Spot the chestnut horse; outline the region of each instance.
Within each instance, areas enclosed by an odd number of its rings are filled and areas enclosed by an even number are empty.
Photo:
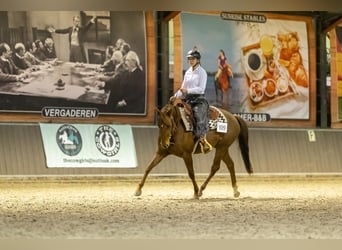
[[[194,190],[194,198],[202,197],[202,193],[211,179],[219,169],[221,160],[227,165],[231,178],[231,182],[234,193],[234,198],[240,195],[236,182],[234,163],[229,153],[229,148],[238,137],[240,150],[245,166],[246,171],[250,174],[253,172],[249,156],[248,133],[248,128],[246,122],[240,117],[234,115],[223,109],[219,109],[226,119],[228,125],[228,129],[225,133],[214,130],[209,130],[206,137],[215,150],[215,154],[210,173],[205,181],[199,188],[195,179],[192,154],[200,153],[194,140],[193,132],[186,129],[183,122],[179,108],[171,101],[161,109],[156,109],[158,113],[158,125],[159,129],[158,148],[154,157],[147,167],[135,193],[136,196],[140,196],[144,185],[148,175],[154,167],[158,165],[163,159],[169,155],[174,155],[183,159],[187,169],[188,175],[192,182]],[[211,111],[216,110],[219,108],[211,107]]]
[[[230,79],[229,79],[233,74],[230,65],[226,64],[222,69],[220,72],[217,72],[217,76],[215,76],[215,81],[214,81],[216,97],[216,101],[217,103],[221,103],[223,108],[227,109],[228,105],[228,92],[230,85]]]

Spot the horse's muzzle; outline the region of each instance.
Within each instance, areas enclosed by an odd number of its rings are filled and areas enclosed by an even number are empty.
[[[172,143],[171,141],[171,137],[169,137],[169,138],[165,140],[161,140],[160,142],[160,146],[164,149],[165,149],[169,148]]]

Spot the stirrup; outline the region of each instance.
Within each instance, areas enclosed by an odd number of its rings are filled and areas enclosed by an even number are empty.
[[[200,138],[199,143],[201,150],[201,152],[205,154],[211,151],[212,150],[212,146],[204,137],[203,139],[204,145],[201,140]]]

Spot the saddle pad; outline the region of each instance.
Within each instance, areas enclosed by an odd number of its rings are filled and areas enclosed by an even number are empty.
[[[214,106],[210,106],[210,110],[211,108],[215,113],[219,114],[215,116],[215,119],[211,119],[211,117],[208,122],[208,129],[211,130],[216,130],[217,128],[217,124],[220,123],[227,123],[227,120],[223,113],[219,109]],[[193,125],[189,118],[184,109],[184,107],[180,106],[178,106],[181,116],[186,131],[192,131],[194,130]]]
[[[227,123],[227,120],[223,113],[222,114],[221,110],[214,106],[210,106],[210,109],[214,109],[218,114],[217,118],[215,119],[209,119],[209,127],[208,125],[209,130],[216,130],[217,128],[217,124],[220,123]]]

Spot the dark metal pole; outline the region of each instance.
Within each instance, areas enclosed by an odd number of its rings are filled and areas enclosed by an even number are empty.
[[[319,112],[320,118],[320,122],[319,126],[322,128],[328,128],[328,114],[327,97],[328,99],[327,92],[326,78],[327,76],[327,63],[326,40],[326,34],[322,28],[321,16],[319,15],[316,19],[316,24],[317,46],[318,50],[317,56],[318,54],[317,63],[317,86],[319,91],[319,95],[318,97],[320,101],[320,108],[319,106],[320,114]]]
[[[158,32],[158,49],[157,47],[158,53],[157,60],[158,74],[157,78],[158,84],[157,82],[158,88],[158,106],[164,106],[168,101],[170,96],[169,89],[170,89],[169,84],[169,34],[168,21],[165,21],[163,12],[158,12],[158,28],[157,26]]]

